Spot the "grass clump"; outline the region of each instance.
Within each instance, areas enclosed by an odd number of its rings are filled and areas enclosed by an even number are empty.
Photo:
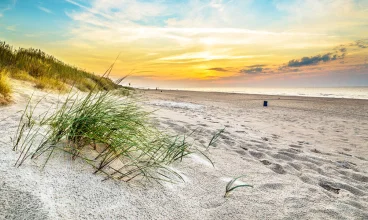
[[[132,88],[130,87],[122,87],[120,88],[113,91],[112,90],[112,94],[119,96],[128,96],[132,94],[134,93],[132,92],[136,91]]]
[[[46,77],[40,77],[42,78],[38,78],[35,82],[35,87],[39,89],[43,89],[56,90],[62,92],[66,92],[67,90],[67,89],[66,85],[58,80]]]
[[[27,158],[37,158],[42,155],[46,155],[46,163],[56,150],[61,150],[70,154],[73,159],[80,158],[88,163],[95,169],[95,173],[103,173],[109,178],[127,181],[137,178],[142,179],[171,181],[181,176],[167,166],[174,162],[180,161],[189,154],[196,152],[204,153],[188,142],[186,136],[171,136],[156,129],[150,122],[148,113],[144,111],[132,100],[128,98],[123,99],[113,95],[109,92],[90,93],[81,99],[71,95],[53,112],[47,112],[37,117],[33,116],[36,106],[28,105],[20,121],[17,132],[13,140],[13,149],[19,151],[20,155],[16,165],[20,166]]]
[[[0,104],[6,104],[10,102],[11,100],[11,93],[12,91],[11,86],[9,82],[8,75],[7,71],[3,69],[4,70],[0,70]]]
[[[25,81],[34,82],[38,81],[37,80],[26,72],[22,70],[14,69],[10,71],[10,77],[14,79]]]
[[[120,86],[108,78],[108,74],[103,77],[97,76],[81,69],[68,65],[52,56],[47,54],[40,50],[31,48],[27,49],[22,48],[16,49],[5,43],[0,41],[0,68],[8,68],[11,77],[22,80],[33,82],[35,82],[37,88],[46,89],[53,89],[62,91],[69,85],[74,86],[84,91],[89,91],[96,90],[100,91],[104,90],[106,91],[119,88]]]
[[[234,187],[234,183],[239,179],[245,176],[244,174],[243,176],[241,176],[234,178],[230,181],[228,183],[226,186],[225,194],[224,197],[226,197],[230,194],[229,193],[238,188],[243,187],[254,187],[251,185],[246,184],[242,184],[236,185]]]

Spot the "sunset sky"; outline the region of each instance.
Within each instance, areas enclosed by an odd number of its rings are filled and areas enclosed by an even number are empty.
[[[0,0],[0,41],[4,41],[17,47],[30,47],[39,48],[65,62],[99,74],[105,71],[121,51],[121,54],[114,68],[112,76],[117,77],[133,73],[125,82],[131,82],[133,86],[177,88],[194,87],[239,87],[256,86],[260,87],[349,86],[368,86],[368,0],[178,0],[36,0]]]

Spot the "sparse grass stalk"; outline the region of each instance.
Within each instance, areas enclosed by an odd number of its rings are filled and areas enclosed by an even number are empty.
[[[236,185],[234,187],[234,183],[239,179],[245,176],[246,175],[242,175],[242,176],[237,177],[228,182],[228,185],[227,183],[224,197],[226,197],[230,194],[229,193],[238,188],[243,187],[254,187],[251,185],[246,184],[242,184]]]

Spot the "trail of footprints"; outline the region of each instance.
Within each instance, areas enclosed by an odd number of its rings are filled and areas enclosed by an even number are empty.
[[[298,141],[287,146],[282,146],[282,142],[280,142],[280,136],[273,134],[269,137],[264,137],[259,140],[239,141],[232,137],[233,134],[240,136],[247,134],[246,128],[242,126],[243,129],[235,130],[230,132],[226,131],[220,136],[224,147],[231,149],[243,159],[248,160],[251,158],[257,161],[278,175],[292,175],[296,176],[303,182],[310,185],[310,191],[320,191],[333,198],[335,196],[348,193],[353,196],[350,198],[358,197],[362,198],[368,205],[368,175],[363,171],[354,163],[348,160],[352,157],[349,149],[343,149],[344,152],[336,152],[336,154],[342,154],[346,157],[346,161],[338,161],[331,159],[334,155],[326,152],[322,152],[306,141]],[[182,127],[192,128],[188,123],[171,123],[166,119],[165,125],[170,127],[177,131],[186,131]],[[354,199],[341,201],[355,208],[362,210],[367,207],[354,201]],[[210,131],[206,125],[198,124],[203,130],[202,134],[213,135],[213,131]],[[268,183],[273,188],[280,188],[284,187],[278,183],[274,187],[273,183]],[[203,139],[203,135],[199,135],[200,142],[204,145],[206,141]],[[354,157],[365,161],[365,158]],[[259,187],[267,187],[263,185]]]
[[[345,190],[356,196],[368,196],[368,176],[364,173],[361,172],[355,163],[348,161],[336,161],[321,157],[321,155],[332,155],[328,153],[324,153],[312,148],[309,142],[300,141],[295,144],[291,144],[286,148],[280,149],[270,147],[265,138],[263,138],[263,142],[256,140],[251,140],[250,143],[242,143],[242,147],[234,150],[244,158],[248,155],[254,159],[257,160],[274,172],[281,175],[289,174],[298,176],[303,182],[315,186],[319,186],[328,193],[340,194],[341,190]]]

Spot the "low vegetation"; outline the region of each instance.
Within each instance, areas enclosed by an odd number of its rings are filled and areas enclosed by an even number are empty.
[[[68,85],[74,86],[82,91],[88,91],[95,90],[104,91],[115,89],[120,87],[108,77],[109,72],[103,77],[95,75],[75,67],[66,64],[52,56],[47,54],[40,50],[31,48],[27,49],[22,48],[16,49],[4,42],[0,42],[0,61],[1,83],[0,94],[4,97],[10,98],[9,84],[7,81],[7,77],[31,82],[35,83],[35,87],[42,89],[49,89],[64,92],[68,90]]]
[[[7,104],[10,100],[11,89],[10,85],[8,81],[8,75],[6,71],[0,70],[0,104]]]
[[[20,166],[28,159],[43,158],[45,166],[55,152],[62,151],[70,154],[73,159],[83,160],[94,168],[94,173],[102,173],[107,177],[128,182],[135,178],[160,181],[175,181],[183,178],[169,166],[176,161],[180,161],[189,154],[196,152],[209,159],[204,152],[214,144],[219,135],[215,135],[207,146],[201,144],[199,149],[194,143],[194,139],[184,135],[177,135],[173,136],[162,132],[150,122],[149,113],[141,109],[137,104],[134,98],[124,97],[132,93],[132,88],[117,85],[126,77],[113,82],[108,77],[114,65],[113,63],[102,77],[94,75],[74,67],[69,66],[39,50],[31,49],[21,49],[16,50],[4,43],[0,43],[0,68],[1,72],[0,85],[0,93],[7,98],[11,92],[7,79],[9,77],[34,83],[35,87],[41,89],[51,89],[70,93],[64,101],[58,103],[38,115],[34,114],[43,110],[37,107],[41,100],[36,102],[31,98],[24,111],[13,139],[13,149],[20,154],[15,166]],[[73,93],[72,87],[89,93]]]
[[[71,95],[52,112],[48,111],[36,116],[34,113],[37,108],[37,104],[33,105],[28,104],[20,121],[17,132],[13,140],[14,150],[20,152],[19,158],[15,165],[19,166],[29,158],[35,159],[45,154],[45,165],[57,150],[61,150],[70,154],[73,159],[81,158],[95,169],[95,173],[104,173],[106,177],[125,181],[129,181],[136,178],[161,181],[171,181],[181,179],[180,175],[170,168],[170,164],[176,161],[180,161],[189,154],[196,152],[208,158],[203,152],[210,146],[204,146],[200,149],[194,145],[189,143],[187,136],[171,136],[160,131],[150,122],[149,114],[136,105],[135,100],[128,98],[120,98],[109,92],[103,92],[95,93],[91,92],[81,98]],[[214,144],[214,139],[211,139],[210,145]]]
[[[244,184],[234,185],[235,182],[239,179],[245,176],[243,175],[244,176],[240,176],[235,178],[228,182],[228,184],[226,186],[225,193],[224,197],[226,197],[230,194],[229,193],[238,188],[243,187],[253,187],[252,185]]]

